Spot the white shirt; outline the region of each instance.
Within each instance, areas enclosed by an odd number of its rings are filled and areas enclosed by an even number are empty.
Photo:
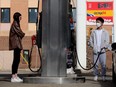
[[[100,52],[101,48],[100,49],[101,43],[101,41],[102,29],[98,30],[95,30],[97,42],[97,51]]]

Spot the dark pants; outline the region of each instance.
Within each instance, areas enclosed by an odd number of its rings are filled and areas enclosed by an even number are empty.
[[[18,70],[18,68],[20,61],[20,54],[21,50],[19,48],[15,48],[17,49],[14,49],[14,57],[12,65],[12,74],[16,74]]]

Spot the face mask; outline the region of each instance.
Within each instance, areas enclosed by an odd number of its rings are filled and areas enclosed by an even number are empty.
[[[96,23],[96,26],[99,27],[101,26],[101,23]]]

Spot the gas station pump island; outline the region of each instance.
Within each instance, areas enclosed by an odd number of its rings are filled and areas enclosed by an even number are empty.
[[[69,16],[70,14],[69,9],[69,5],[70,1],[68,0],[42,0],[42,46],[41,63],[41,68],[40,73],[41,71],[41,77],[25,77],[24,79],[24,83],[61,83],[59,84],[64,83],[77,82],[78,79],[84,80],[82,81],[85,82],[85,78],[83,77],[68,77],[66,71],[67,68],[66,63],[66,50],[69,45],[69,40],[68,42],[70,32],[69,29]],[[80,15],[79,13],[78,18],[79,20],[79,17],[83,16],[84,19],[87,19],[82,15],[86,15],[87,14]],[[84,29],[86,25],[85,25],[81,27],[83,28],[84,26]],[[81,37],[79,36],[76,38],[78,39]],[[80,25],[80,23],[77,23],[77,25]],[[78,9],[81,7],[78,5],[76,6],[79,6]],[[40,32],[37,32],[37,36],[39,33]],[[81,20],[85,22],[83,19]],[[80,30],[80,32],[82,31],[84,30]],[[79,31],[77,34],[79,35]],[[80,28],[80,26],[77,27]],[[85,42],[84,40],[83,44]],[[82,51],[83,50],[79,51],[82,52]],[[37,45],[39,45],[38,43]],[[85,43],[84,45],[86,45]],[[81,42],[80,43],[81,45]]]
[[[41,54],[42,59],[41,63],[42,63],[41,73],[41,77],[36,78],[32,77],[32,78],[30,77],[24,78],[24,82],[35,82],[39,81],[44,83],[45,81],[50,82],[48,81],[52,80],[52,82],[61,83],[65,79],[67,79],[66,68],[66,49],[68,46],[67,42],[68,44],[69,24],[69,0],[43,0],[42,3],[42,56]],[[69,82],[69,77],[68,80]],[[72,78],[71,80],[73,81]]]

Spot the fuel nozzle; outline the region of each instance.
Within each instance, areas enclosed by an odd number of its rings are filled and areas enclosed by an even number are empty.
[[[32,45],[36,45],[36,35],[32,35],[31,39],[32,41]]]

